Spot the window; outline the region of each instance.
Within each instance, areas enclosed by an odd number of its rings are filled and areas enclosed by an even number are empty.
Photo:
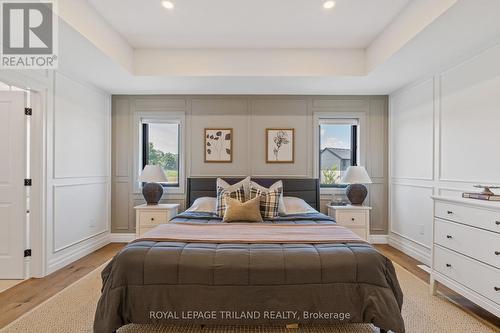
[[[358,124],[357,120],[347,119],[320,119],[319,124],[319,130],[320,136],[319,140],[320,146],[319,158],[320,178],[321,187],[341,187],[340,182],[347,168],[353,165],[357,165],[357,135]]]
[[[168,182],[161,185],[171,187],[180,187],[180,169],[179,165],[180,151],[180,123],[173,121],[166,121],[156,120],[152,121],[142,120],[142,169],[146,164],[160,165],[165,172]]]

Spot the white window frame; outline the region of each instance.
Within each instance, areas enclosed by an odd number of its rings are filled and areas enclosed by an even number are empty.
[[[367,137],[366,112],[362,111],[356,112],[320,111],[322,112],[314,112],[313,131],[313,174],[315,178],[320,178],[319,170],[320,164],[319,157],[320,159],[320,124],[352,124],[357,121],[357,164],[365,167],[366,157]],[[337,187],[320,187],[320,194],[336,194],[345,192],[345,188]]]
[[[164,191],[164,195],[175,194],[185,194],[185,137],[186,133],[185,116],[185,112],[179,112],[160,111],[156,112],[134,112],[134,168],[133,173],[134,191],[135,195],[141,193],[143,184],[139,181],[139,177],[142,170],[142,124],[147,122],[179,124],[179,181],[177,187],[166,187]]]

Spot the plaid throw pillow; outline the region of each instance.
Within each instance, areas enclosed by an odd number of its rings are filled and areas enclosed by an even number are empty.
[[[263,219],[273,219],[279,216],[279,203],[282,191],[282,188],[276,188],[278,189],[264,191],[258,188],[252,187],[250,189],[250,198],[252,199],[256,197],[260,197],[260,209],[261,215]]]
[[[222,217],[224,217],[224,214],[226,210],[226,198],[228,197],[239,200],[240,202],[244,202],[245,200],[244,190],[243,186],[239,188],[231,190],[225,189],[221,187],[218,186],[217,189],[216,212],[217,216]]]

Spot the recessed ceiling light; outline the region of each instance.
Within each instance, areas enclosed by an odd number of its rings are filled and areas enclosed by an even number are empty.
[[[335,1],[327,1],[323,3],[323,8],[326,9],[332,9],[336,5]]]
[[[167,0],[163,0],[162,2],[161,0],[161,5],[165,8],[170,10],[174,9],[174,5],[173,2]]]

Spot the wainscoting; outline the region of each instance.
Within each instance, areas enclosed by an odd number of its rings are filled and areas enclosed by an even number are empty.
[[[109,243],[110,220],[111,109],[110,96],[95,88],[75,80],[59,72],[55,72],[53,79],[54,94],[47,112],[47,213],[46,254],[46,275]]]
[[[204,96],[170,96],[166,95],[146,96],[115,95],[112,104],[113,147],[112,182],[112,233],[133,233],[135,229],[135,215],[132,207],[145,202],[134,184],[134,174],[138,163],[135,159],[139,139],[134,136],[135,121],[137,112],[171,112],[184,114],[186,119],[185,142],[185,177],[228,176],[285,177],[318,177],[314,161],[314,118],[318,113],[339,114],[361,114],[365,120],[365,126],[360,129],[362,151],[359,162],[366,167],[373,180],[366,203],[372,206],[371,225],[371,234],[386,235],[388,228],[387,208],[388,194],[387,104],[387,96]],[[266,164],[265,159],[265,128],[286,127],[295,128],[295,164]],[[233,128],[234,137],[233,162],[225,164],[204,163],[203,144],[203,130],[207,127]],[[185,193],[171,193],[167,190],[162,202],[177,203],[181,204],[181,210],[185,208]],[[322,210],[326,212],[326,205],[331,199],[331,194],[326,194],[321,196]]]
[[[390,233],[389,244],[427,264],[430,264],[430,251],[432,232],[433,210],[431,195],[461,196],[462,191],[474,191],[472,185],[477,183],[490,184],[500,184],[500,156],[498,152],[498,126],[500,122],[499,106],[500,102],[500,67],[497,62],[500,55],[500,44],[458,65],[390,95],[389,128],[390,159],[389,166],[390,179],[389,204]]]

